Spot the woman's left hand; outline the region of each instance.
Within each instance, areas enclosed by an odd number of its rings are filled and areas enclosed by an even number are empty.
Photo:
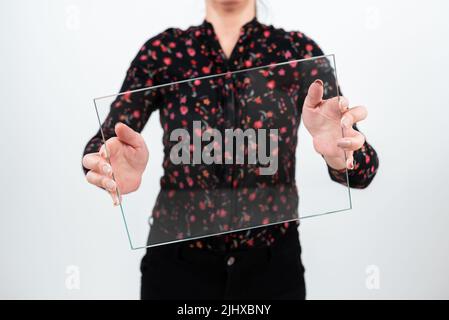
[[[323,156],[329,166],[335,169],[353,169],[353,153],[362,147],[365,141],[364,135],[353,128],[353,124],[366,118],[368,113],[365,107],[360,106],[349,108],[349,103],[347,99],[343,97],[335,97],[327,100],[323,100],[324,89],[322,80],[317,80],[308,88],[308,94],[304,102],[302,113],[303,122],[307,129],[313,137],[313,143],[315,150]],[[345,156],[344,152],[346,152],[346,162]]]

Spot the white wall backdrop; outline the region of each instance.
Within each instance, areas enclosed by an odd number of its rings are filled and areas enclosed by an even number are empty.
[[[0,111],[1,148],[0,167],[0,298],[57,298],[68,299],[91,298],[116,298],[135,299],[139,297],[139,262],[143,252],[129,250],[121,218],[111,210],[111,199],[86,183],[80,168],[81,153],[87,140],[97,129],[91,98],[118,90],[129,63],[145,40],[169,27],[184,27],[201,23],[204,15],[203,0],[130,0],[126,1],[86,0],[19,0],[0,2]],[[448,185],[449,107],[447,98],[449,45],[449,2],[444,0],[414,1],[331,1],[273,1],[265,0],[261,20],[289,30],[301,30],[316,40],[327,53],[336,53],[340,82],[345,94],[353,104],[366,104],[370,112],[369,119],[359,126],[379,153],[381,170],[369,189],[352,192],[354,209],[349,213],[304,221],[300,228],[309,299],[329,298],[346,299],[449,298],[449,190]],[[149,125],[157,126],[158,118],[153,116]]]

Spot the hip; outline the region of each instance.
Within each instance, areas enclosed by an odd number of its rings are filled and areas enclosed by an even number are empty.
[[[301,249],[298,232],[295,228],[296,232],[290,231],[273,245],[264,247],[235,249],[231,250],[207,250],[190,247],[188,241],[148,248],[146,253],[141,263],[142,278],[141,293],[142,298],[157,299],[223,299],[230,298],[237,299],[241,298],[266,299],[301,299],[305,298],[304,267],[301,260]]]

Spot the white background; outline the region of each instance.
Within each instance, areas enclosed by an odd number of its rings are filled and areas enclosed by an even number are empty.
[[[95,132],[97,125],[92,106],[93,97],[117,91],[131,59],[146,40],[169,27],[184,27],[201,23],[204,16],[204,4],[202,0],[164,1],[137,0],[127,1],[49,1],[22,0],[0,2],[0,89],[1,127],[0,188],[1,205],[0,228],[0,298],[116,298],[135,299],[139,297],[139,262],[143,252],[129,250],[121,220],[107,196],[85,183],[80,166],[81,153],[88,138]],[[370,112],[369,119],[359,126],[379,153],[381,168],[369,189],[353,191],[354,209],[351,213],[304,221],[300,228],[309,299],[320,298],[355,299],[449,298],[449,256],[448,127],[449,109],[447,98],[449,43],[448,2],[444,0],[414,1],[301,1],[277,1],[265,1],[260,13],[260,20],[286,29],[303,31],[318,42],[326,53],[336,53],[340,81],[345,95],[355,104],[366,104]],[[150,125],[157,125],[158,118],[153,115]],[[79,274],[79,289],[72,279]]]

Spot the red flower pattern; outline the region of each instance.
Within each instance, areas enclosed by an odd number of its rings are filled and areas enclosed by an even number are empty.
[[[164,136],[164,143],[168,143],[167,136],[176,122],[186,127],[190,122],[193,113],[220,127],[232,126],[228,112],[236,112],[236,116],[246,121],[247,125],[257,128],[273,125],[281,119],[280,133],[285,142],[277,151],[280,158],[280,173],[270,177],[260,176],[258,167],[241,167],[219,168],[196,166],[172,166],[167,153],[163,162],[164,174],[161,180],[161,192],[153,211],[153,219],[160,222],[160,232],[168,232],[170,237],[186,238],[193,229],[216,226],[225,232],[235,225],[235,212],[226,209],[238,205],[241,223],[246,223],[259,216],[258,225],[276,222],[270,219],[272,213],[287,215],[297,209],[298,194],[294,182],[294,158],[290,152],[296,148],[296,130],[299,125],[302,105],[308,86],[304,84],[291,93],[291,100],[297,102],[296,106],[275,97],[274,93],[281,84],[276,82],[277,77],[298,77],[297,62],[290,63],[290,69],[286,65],[273,75],[267,70],[261,70],[260,75],[269,79],[263,89],[265,93],[252,97],[251,109],[227,110],[213,102],[215,92],[211,92],[207,81],[195,80],[189,95],[177,96],[166,95],[162,98],[155,95],[145,96],[146,101],[138,101],[142,94],[134,96],[130,91],[156,85],[212,74],[218,74],[253,67],[263,66],[291,60],[324,55],[316,43],[301,32],[290,32],[259,23],[256,18],[243,26],[237,46],[230,59],[226,58],[210,23],[205,20],[201,25],[191,27],[186,30],[168,29],[146,42],[132,62],[120,91],[128,92],[113,102],[109,115],[102,126],[106,139],[114,136],[114,125],[121,120],[138,132],[142,130],[154,110],[159,109]],[[297,221],[266,226],[250,230],[209,237],[200,240],[190,241],[190,246],[202,249],[221,250],[225,248],[270,246],[284,235],[288,228],[297,227]],[[355,169],[349,172],[350,187],[363,188],[369,184],[377,172],[378,160],[375,150],[366,142],[361,150],[354,153]],[[247,79],[234,79],[230,76],[221,78],[226,83],[216,83],[219,88],[229,86],[230,90],[241,90],[252,83]],[[100,131],[87,144],[84,154],[98,151],[103,142]],[[331,180],[346,183],[346,171],[328,168]],[[315,69],[309,71],[310,81],[318,78],[325,80],[326,75]],[[168,231],[163,228],[170,221],[176,225],[186,224],[184,228]],[[205,108],[196,106],[191,97],[201,97]],[[232,202],[223,190],[233,193],[236,203]],[[201,198],[194,192],[202,189]],[[328,94],[335,94],[335,88]],[[290,110],[297,107],[299,111]]]

